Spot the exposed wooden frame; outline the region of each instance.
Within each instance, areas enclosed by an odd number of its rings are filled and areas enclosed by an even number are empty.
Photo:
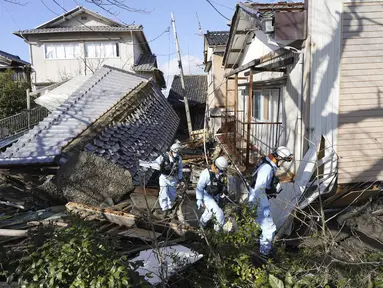
[[[248,109],[248,119],[247,128],[246,147],[246,154],[245,163],[246,167],[249,163],[250,143],[250,139],[251,119],[252,110],[253,96],[253,74],[252,70],[250,70],[249,85],[249,90]]]

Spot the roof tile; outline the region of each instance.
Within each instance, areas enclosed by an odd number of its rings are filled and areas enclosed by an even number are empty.
[[[227,44],[229,37],[229,31],[207,31],[207,34],[206,32],[205,36],[209,45],[222,45],[222,46]]]
[[[207,75],[185,75],[184,77],[185,85],[185,89],[186,95],[191,105],[196,104],[202,104],[206,103],[208,85],[207,84]],[[174,105],[183,104],[182,88],[181,83],[180,77],[177,75],[175,75],[172,83],[172,87],[169,93],[168,101]]]

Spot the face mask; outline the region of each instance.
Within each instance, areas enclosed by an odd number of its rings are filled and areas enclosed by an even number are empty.
[[[177,158],[178,156],[178,152],[176,152],[172,151],[172,154],[174,158]]]

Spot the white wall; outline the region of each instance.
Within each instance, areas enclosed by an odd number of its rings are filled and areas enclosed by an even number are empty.
[[[72,18],[61,25],[60,24],[57,26],[62,27],[69,27],[85,25],[88,26],[107,26],[108,24],[101,20],[91,15],[84,13],[82,13]],[[81,19],[82,16],[84,16],[88,19]]]
[[[110,33],[108,37],[113,40],[110,40],[104,36],[102,37],[96,33],[67,33],[53,36],[45,35],[40,35],[39,38],[35,37],[31,37],[30,39],[32,50],[33,67],[36,72],[32,81],[33,83],[50,82],[57,82],[67,78],[73,77],[79,75],[88,75],[94,70],[103,65],[108,65],[127,70],[131,70],[131,68],[134,63],[134,55],[133,50],[135,46],[131,45],[132,43],[130,32],[126,32],[122,33]],[[92,59],[85,59],[84,41],[100,41],[99,38],[104,38],[104,41],[115,41],[119,43],[120,56],[116,58]],[[80,42],[80,56],[76,59],[45,59],[45,48],[44,43],[56,43],[65,42],[66,39],[69,42]],[[49,41],[57,40],[59,42],[44,42],[48,40]],[[119,40],[114,40],[114,39],[122,38]],[[86,60],[87,65],[86,66],[84,60]]]

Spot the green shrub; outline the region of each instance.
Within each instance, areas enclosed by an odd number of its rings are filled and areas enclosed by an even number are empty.
[[[147,287],[147,283],[134,271],[137,267],[132,266],[125,257],[119,257],[114,250],[114,243],[109,240],[88,223],[81,220],[76,220],[72,226],[64,229],[55,230],[49,235],[49,239],[40,247],[36,246],[37,250],[24,257],[17,263],[17,267],[13,273],[8,273],[8,283],[17,279],[20,287],[93,287]]]

